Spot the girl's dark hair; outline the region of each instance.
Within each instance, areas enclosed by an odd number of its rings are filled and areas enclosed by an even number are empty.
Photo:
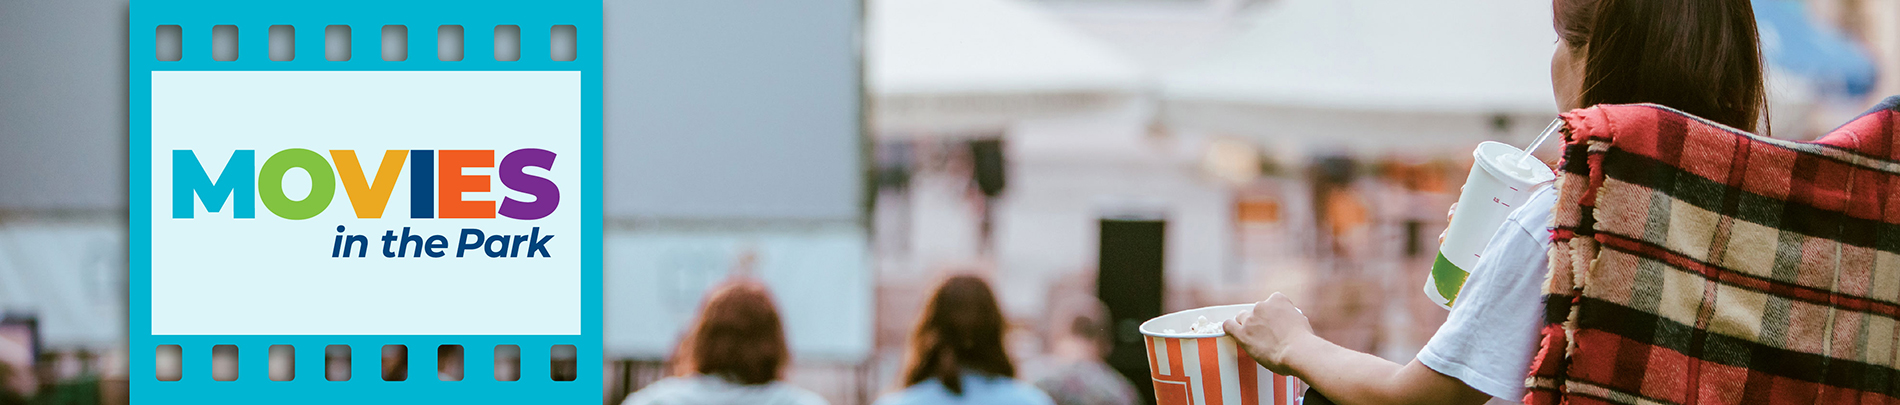
[[[1005,322],[991,289],[985,281],[975,276],[962,275],[949,278],[938,287],[927,304],[911,339],[911,352],[905,374],[905,386],[911,386],[935,377],[952,394],[962,395],[960,373],[965,369],[1003,377],[1015,377],[1015,370],[1003,345]]]
[[[1755,17],[1749,0],[1554,0],[1554,19],[1560,36],[1574,49],[1588,45],[1579,107],[1603,104],[1655,103],[1752,133],[1766,111],[1763,66]]]
[[[721,377],[736,383],[748,385],[764,384],[779,379],[789,353],[780,319],[771,296],[763,284],[748,278],[735,278],[721,284],[709,293],[696,321],[678,350],[679,356],[676,372],[682,375],[696,374]]]

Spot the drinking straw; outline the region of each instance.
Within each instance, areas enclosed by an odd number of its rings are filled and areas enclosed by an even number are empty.
[[[1533,143],[1523,150],[1523,156],[1521,156],[1517,164],[1521,166],[1528,162],[1534,151],[1562,126],[1562,119],[1558,118],[1553,120]]]

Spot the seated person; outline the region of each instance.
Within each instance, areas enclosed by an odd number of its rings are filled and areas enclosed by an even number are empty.
[[[723,283],[710,292],[686,338],[675,354],[677,375],[656,382],[630,395],[624,405],[703,405],[726,404],[751,405],[827,405],[827,401],[814,393],[780,381],[790,355],[780,319],[772,299],[764,285],[750,278],[734,278]]]

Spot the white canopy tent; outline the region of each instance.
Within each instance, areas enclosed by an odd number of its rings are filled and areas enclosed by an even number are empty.
[[[1117,54],[1020,0],[874,0],[868,3],[867,80],[873,103],[871,120],[874,132],[887,136],[924,133],[993,132],[1024,118],[1044,117],[1109,108],[1132,99],[1141,86],[1140,72]]]
[[[1555,45],[1549,2],[1514,0],[1278,0],[1265,3],[1247,17],[1250,27],[1197,62],[1163,76],[1164,120],[1175,128],[1241,136],[1293,151],[1325,150],[1446,152],[1467,151],[1479,140],[1526,141],[1557,115],[1549,80],[1549,59]]]

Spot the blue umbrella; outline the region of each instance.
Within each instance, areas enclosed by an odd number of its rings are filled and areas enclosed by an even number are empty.
[[[1856,97],[1864,96],[1873,90],[1878,75],[1876,66],[1872,63],[1863,48],[1834,27],[1816,25],[1804,2],[1787,0],[1754,0],[1753,4],[1761,36],[1764,55],[1770,64],[1787,72],[1811,79],[1822,87],[1823,91],[1837,92]]]

